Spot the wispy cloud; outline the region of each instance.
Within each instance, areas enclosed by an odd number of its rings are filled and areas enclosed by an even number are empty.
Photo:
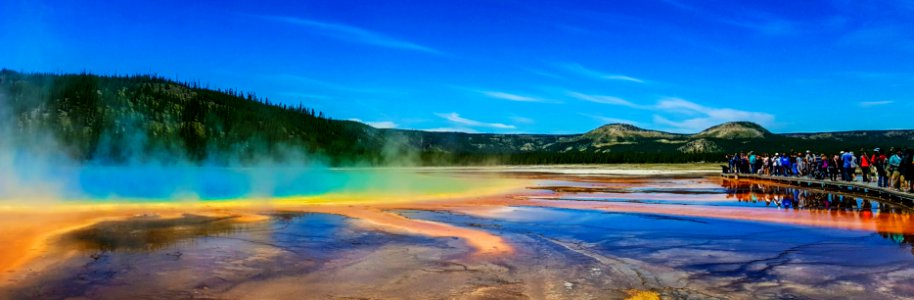
[[[403,40],[392,37],[376,32],[354,26],[338,23],[333,23],[301,18],[284,16],[264,15],[250,15],[254,17],[266,20],[298,26],[309,29],[313,33],[344,41],[390,48],[422,52],[431,54],[442,55],[444,53],[436,49],[416,43]]]
[[[599,79],[607,80],[622,81],[643,84],[647,82],[642,79],[626,75],[609,73],[598,71],[588,68],[576,63],[562,63],[557,65],[558,67],[567,71],[583,76]]]
[[[909,28],[909,24],[895,24],[886,22],[878,25],[869,25],[855,30],[848,33],[839,40],[839,45],[852,46],[863,46],[868,47],[877,46],[884,47],[888,46],[908,50],[914,50],[914,35]]]
[[[524,124],[532,124],[536,121],[530,118],[529,118],[517,116],[513,116],[509,118],[515,123]]]
[[[698,16],[704,19],[743,28],[770,35],[784,35],[800,33],[800,23],[785,19],[766,12],[745,8],[738,11],[739,15],[728,16],[706,9],[698,7],[675,0],[663,0],[664,3],[687,12],[692,15]]]
[[[621,98],[612,96],[586,94],[572,91],[567,93],[570,96],[582,100],[596,103],[618,105],[630,107],[635,108],[641,108],[641,106]]]
[[[461,117],[458,113],[454,112],[449,113],[436,113],[436,115],[453,123],[465,126],[474,127],[480,127],[500,129],[515,129],[515,126],[501,123],[490,123],[482,122]]]
[[[655,111],[662,112],[667,114],[680,116],[685,115],[689,117],[676,121],[655,113],[653,117],[654,123],[671,127],[671,131],[682,132],[695,132],[703,130],[715,125],[726,122],[739,121],[750,121],[758,123],[764,126],[771,125],[774,121],[775,117],[770,114],[758,112],[753,112],[727,108],[715,108],[705,106],[679,98],[664,98],[655,105]]]
[[[356,118],[351,118],[350,121],[353,121],[367,124],[368,125],[377,128],[382,129],[397,128],[398,124],[392,121],[373,121],[375,122],[368,121],[364,121],[360,119]]]
[[[645,83],[645,81],[641,79],[629,76],[623,75],[605,75],[603,78],[611,80],[627,81],[632,82],[641,83]]]
[[[509,93],[497,91],[478,91],[482,94],[491,98],[499,99],[503,100],[519,102],[526,102],[549,103],[557,103],[557,101],[536,97],[527,96]]]
[[[438,128],[433,128],[423,129],[423,131],[436,132],[453,132],[472,133],[477,133],[477,131],[468,128],[456,127],[440,127]]]
[[[721,123],[736,121],[751,121],[766,126],[773,124],[775,117],[767,113],[746,111],[729,108],[719,108],[706,106],[679,98],[664,98],[652,105],[640,105],[614,96],[592,95],[574,92],[569,92],[570,96],[583,100],[598,103],[621,106],[653,112],[653,122],[658,125],[666,126],[665,130],[676,132],[696,132]],[[597,115],[583,114],[606,123],[625,123],[636,124],[630,120],[607,118]]]
[[[563,80],[567,79],[565,77],[554,73],[541,70],[537,69],[524,69],[532,74],[555,79]]]
[[[699,104],[678,98],[665,98],[658,102],[655,106],[657,109],[671,113],[691,115],[692,114],[697,114],[708,110],[707,108]]]
[[[870,107],[887,105],[892,104],[895,102],[893,101],[865,101],[859,103],[859,106],[866,108]]]

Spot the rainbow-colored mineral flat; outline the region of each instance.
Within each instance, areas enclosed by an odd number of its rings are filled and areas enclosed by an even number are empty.
[[[18,185],[41,193],[23,193],[23,189],[6,189],[0,207],[0,298],[25,299],[96,298],[104,299],[151,298],[276,299],[301,298],[464,298],[468,299],[707,298],[745,295],[749,298],[851,298],[890,299],[914,297],[910,279],[914,265],[914,216],[909,208],[855,196],[748,181],[723,179],[697,172],[639,175],[635,172],[578,172],[569,169],[451,168],[332,169],[326,168],[128,168],[98,167],[57,174],[51,184],[21,180]]]

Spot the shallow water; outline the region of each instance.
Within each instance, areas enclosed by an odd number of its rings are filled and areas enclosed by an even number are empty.
[[[201,201],[235,200],[246,198],[270,198],[336,196],[343,194],[404,195],[425,195],[439,193],[455,193],[503,185],[513,180],[494,174],[476,173],[471,176],[465,176],[458,172],[419,171],[405,168],[374,169],[370,168],[346,169],[300,166],[232,167],[143,165],[131,166],[111,166],[92,165],[76,167],[57,167],[48,169],[30,170],[26,167],[16,172],[18,181],[16,185],[0,185],[0,205],[6,200],[18,198],[25,191],[46,191],[57,200],[73,201],[156,202],[172,202],[190,199]]]
[[[737,298],[802,298],[900,299],[914,297],[914,251],[914,217],[909,209],[888,203],[846,195],[753,182],[696,177],[630,178],[515,173],[497,176],[523,182],[529,188],[496,196],[443,199],[388,204],[371,201],[335,206],[288,205],[256,210],[263,220],[243,221],[226,207],[221,215],[193,214],[176,217],[143,216],[105,221],[52,237],[46,250],[0,289],[0,298],[28,299],[188,298],[265,299],[295,298],[454,299],[590,299],[623,298],[638,294],[674,299]],[[433,176],[456,193],[469,178],[480,178],[471,172],[434,172]],[[488,242],[505,243],[511,251],[485,251]],[[446,184],[452,178],[461,184]]]

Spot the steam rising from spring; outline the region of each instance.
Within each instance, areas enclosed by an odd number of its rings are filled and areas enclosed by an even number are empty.
[[[69,145],[64,145],[47,126],[35,125],[61,114],[44,105],[53,99],[24,99],[39,104],[27,111],[15,111],[11,104],[13,95],[0,91],[0,133],[4,138],[0,139],[0,204],[32,204],[59,201],[119,201],[142,202],[199,200],[211,201],[253,198],[263,199],[318,196],[332,194],[364,195],[370,193],[393,195],[456,193],[465,189],[498,185],[497,182],[457,178],[435,173],[419,172],[414,169],[330,169],[321,156],[306,154],[299,148],[270,145],[280,151],[285,159],[280,162],[269,156],[240,159],[229,154],[201,162],[192,161],[170,149],[161,149],[150,153],[146,143],[145,119],[142,115],[128,114],[115,122],[118,128],[103,128],[95,154],[90,160],[75,159],[68,155]],[[402,149],[398,142],[390,142],[390,147],[384,147],[385,161],[409,166],[417,157]],[[106,159],[111,151],[144,157],[115,163]],[[32,97],[51,97],[49,92],[40,92]]]

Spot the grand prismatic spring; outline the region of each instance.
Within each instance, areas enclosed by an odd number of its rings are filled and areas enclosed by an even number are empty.
[[[914,0],[705,1],[701,0],[573,1],[255,0],[212,1],[0,0],[0,300],[317,299],[321,300],[706,299],[914,299]]]
[[[0,213],[2,281],[0,299],[403,299],[595,299],[834,298],[897,299],[914,297],[914,251],[914,218],[910,209],[876,200],[757,182],[722,179],[706,171],[662,171],[564,167],[546,168],[413,168],[345,169],[275,167],[268,168],[86,167],[54,171],[54,184],[38,190],[34,178],[48,179],[50,175],[20,176],[18,185],[45,192],[28,193],[6,186]]]

